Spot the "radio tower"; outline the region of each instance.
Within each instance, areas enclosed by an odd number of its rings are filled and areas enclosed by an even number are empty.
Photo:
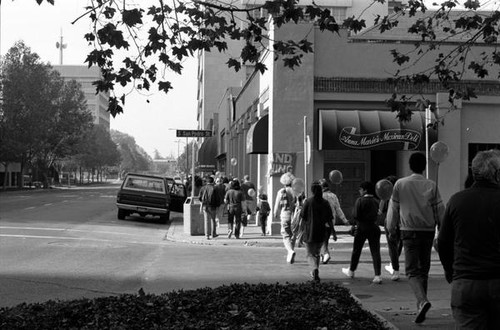
[[[60,49],[60,65],[63,65],[63,48],[64,50],[67,46],[67,44],[64,44],[63,41],[62,28],[61,31],[60,42],[56,42],[56,48]]]

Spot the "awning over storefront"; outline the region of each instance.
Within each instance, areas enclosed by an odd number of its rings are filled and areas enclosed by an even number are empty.
[[[268,115],[265,115],[256,122],[251,125],[248,131],[247,136],[247,154],[268,154]]]
[[[212,171],[216,169],[217,144],[216,137],[212,136],[213,137],[206,138],[202,144],[198,152],[198,171]]]
[[[425,133],[426,129],[424,112],[415,112],[410,122],[400,122],[396,117],[395,112],[385,111],[332,110],[331,110],[319,110],[319,133],[318,146],[319,150],[333,150],[346,149],[369,150],[425,150],[426,140]],[[437,135],[435,130],[429,128],[429,144],[434,143],[437,139]]]

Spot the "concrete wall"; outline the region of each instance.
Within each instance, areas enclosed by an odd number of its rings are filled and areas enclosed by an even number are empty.
[[[313,135],[314,80],[314,54],[304,54],[300,67],[294,69],[284,68],[281,60],[276,61],[273,65],[272,96],[272,108],[270,112],[269,122],[270,128],[269,154],[276,152],[296,152],[297,157],[295,167],[293,171],[296,177],[304,178],[304,153],[303,130],[304,116],[308,117],[307,135]],[[288,40],[298,36],[309,36],[308,40],[314,43],[314,34],[308,34],[311,28],[311,24],[305,24],[290,25],[274,31],[274,40]],[[272,177],[269,190],[274,198],[281,185],[278,177]],[[309,182],[313,175],[308,172]]]
[[[399,67],[395,64],[389,50],[395,49],[404,53],[414,50],[413,44],[399,43],[383,43],[351,42],[348,37],[348,32],[345,30],[341,30],[339,35],[328,32],[322,32],[317,29],[315,29],[315,76],[322,77],[347,77],[370,78],[383,78],[392,76],[398,70],[402,70],[401,75],[419,72],[433,66],[436,58],[439,53],[446,53],[457,45],[447,46],[442,46],[437,50],[430,53],[424,57],[415,65]],[[484,51],[492,50],[492,47],[482,46],[478,46],[470,51],[469,58],[476,60],[482,57],[480,54]],[[495,80],[500,71],[498,67],[490,69],[489,80]],[[462,79],[477,79],[474,73],[470,70],[466,70]],[[360,71],[360,63],[364,65]],[[467,68],[468,64],[463,67]]]

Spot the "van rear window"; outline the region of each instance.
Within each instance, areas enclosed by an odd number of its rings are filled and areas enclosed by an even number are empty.
[[[128,177],[124,185],[125,188],[135,190],[148,191],[160,193],[165,193],[165,186],[163,181],[158,179],[146,178],[132,177]]]

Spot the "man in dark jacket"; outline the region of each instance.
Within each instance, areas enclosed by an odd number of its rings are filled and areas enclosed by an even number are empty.
[[[208,175],[206,184],[200,189],[199,198],[201,202],[200,209],[200,213],[202,212],[204,216],[204,226],[206,238],[209,239],[211,234],[213,239],[218,236],[216,232],[216,215],[217,209],[220,204],[217,193],[214,188],[214,178]]]
[[[452,284],[451,295],[451,305],[457,329],[500,329],[500,150],[490,150],[478,153],[472,162],[472,174],[475,180],[471,187],[455,194],[451,197],[447,205],[438,238],[438,249],[441,262],[444,268],[447,281]]]
[[[305,241],[308,260],[312,270],[310,274],[312,279],[315,281],[320,281],[319,274],[320,250],[325,238],[325,234],[327,231],[336,236],[335,230],[333,226],[333,212],[328,202],[322,196],[322,186],[317,182],[313,182],[311,188],[312,196],[305,201],[301,212],[301,216],[305,224],[306,229],[303,241]]]

